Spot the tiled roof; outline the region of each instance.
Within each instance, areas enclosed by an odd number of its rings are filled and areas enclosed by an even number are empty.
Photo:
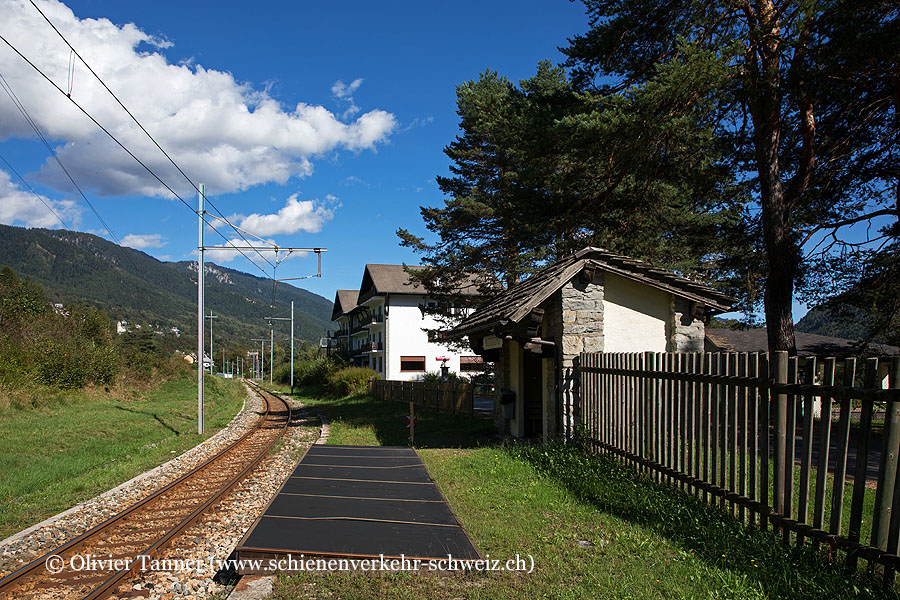
[[[413,271],[425,268],[417,265],[366,264],[357,302],[361,304],[375,295],[388,294],[426,294],[424,287],[417,283],[410,281],[410,274],[406,269]],[[478,293],[473,286],[460,290],[460,295],[473,295]]]
[[[332,320],[335,320],[341,316],[350,312],[356,307],[359,290],[337,290],[334,302],[334,306],[332,316]]]
[[[741,330],[706,328],[706,337],[708,344],[712,346],[709,351],[740,352],[768,352],[767,330],[763,328],[757,328]],[[860,343],[852,340],[802,332],[795,332],[795,339],[798,356],[844,356],[856,354],[859,350]],[[875,355],[890,356],[900,355],[900,348],[888,345],[871,343],[865,347],[866,353]]]

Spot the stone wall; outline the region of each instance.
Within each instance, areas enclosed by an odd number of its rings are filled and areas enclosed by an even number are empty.
[[[692,317],[691,302],[683,298],[673,297],[671,312],[671,319],[668,325],[667,338],[668,336],[667,352],[703,352],[705,344],[705,325],[703,320]]]
[[[566,440],[572,439],[578,418],[576,411],[578,406],[578,382],[577,363],[578,355],[582,352],[602,352],[604,348],[604,329],[603,325],[604,301],[603,272],[595,271],[591,283],[585,283],[577,276],[563,286],[559,293],[562,324],[559,373],[559,390],[562,404],[561,409],[561,421],[558,425],[558,432]]]

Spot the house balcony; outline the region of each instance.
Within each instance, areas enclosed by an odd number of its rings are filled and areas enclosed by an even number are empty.
[[[341,329],[336,331],[332,332],[330,337],[333,339],[345,338],[350,333],[348,329]]]
[[[350,330],[351,336],[362,334],[368,334],[367,324],[364,320],[362,323],[354,327]]]
[[[364,347],[368,353],[375,353],[383,351],[383,342],[368,342]]]
[[[371,328],[384,324],[384,316],[379,314],[369,316],[363,324],[364,327]]]

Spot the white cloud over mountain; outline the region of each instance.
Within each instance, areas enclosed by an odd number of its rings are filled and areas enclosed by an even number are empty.
[[[76,202],[69,200],[55,200],[42,196],[37,196],[30,191],[15,184],[6,171],[0,169],[0,223],[30,227],[52,228],[62,226],[60,218],[65,221],[67,225],[73,226],[81,221],[81,208]]]
[[[159,50],[172,44],[146,33],[133,24],[118,26],[105,19],[78,19],[68,7],[54,0],[39,0],[39,6],[120,99],[195,182],[204,181],[210,194],[234,192],[267,182],[283,184],[293,177],[310,175],[315,157],[343,148],[352,151],[373,149],[398,128],[394,115],[383,110],[370,110],[345,122],[324,107],[300,102],[286,107],[250,84],[236,81],[230,73],[202,67],[189,60],[171,65]],[[82,187],[100,195],[139,195],[169,197],[168,192],[63,96],[9,48],[0,43],[0,71],[32,117],[55,144],[60,157]],[[76,64],[71,96],[182,196],[193,195],[189,185],[80,62]],[[63,89],[68,89],[69,49],[27,1],[1,0],[0,22],[5,23],[4,36]],[[6,95],[0,93],[0,140],[33,136],[31,129]],[[50,159],[41,167],[40,180],[58,189],[68,191],[71,185]],[[362,82],[360,78],[348,84],[335,83],[334,95],[353,104],[352,95]]]
[[[155,248],[160,248],[165,246],[167,242],[161,234],[149,234],[145,235],[137,234],[129,234],[121,239],[120,245],[136,249]]]

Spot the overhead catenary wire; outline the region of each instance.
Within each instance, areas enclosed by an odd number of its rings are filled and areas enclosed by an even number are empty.
[[[217,229],[210,224],[208,220],[176,192],[139,158],[83,107],[74,99],[66,95],[65,91],[57,84],[0,33],[0,41],[2,41],[30,66],[73,104],[112,140],[168,191],[191,211],[198,216],[221,237],[229,244],[230,240]],[[238,249],[241,255],[258,269],[268,278],[269,274],[245,254],[242,250]]]
[[[52,157],[79,193],[84,201],[95,215],[114,241],[118,244],[121,243],[119,239],[105,221],[77,183],[58,155],[44,135],[37,124],[32,118],[7,81],[4,76],[0,72],[0,85],[7,94],[44,145]]]
[[[201,193],[200,189],[140,122],[77,51],[44,12],[38,7],[34,0],[29,0],[32,5],[69,48],[71,53],[78,58],[103,87],[136,124],[193,188],[197,193]],[[243,235],[241,229],[231,223],[212,201],[206,198],[204,193],[204,199],[223,220],[236,231],[244,241],[249,242]],[[74,57],[71,62],[70,89],[74,80]],[[274,268],[275,266],[257,249],[256,253]],[[66,95],[71,97],[70,93]]]
[[[62,218],[51,205],[49,205],[41,195],[37,193],[18,171],[14,168],[2,154],[0,154],[0,159],[12,173],[16,175],[34,196],[54,215],[63,227],[70,230],[71,228]]]

